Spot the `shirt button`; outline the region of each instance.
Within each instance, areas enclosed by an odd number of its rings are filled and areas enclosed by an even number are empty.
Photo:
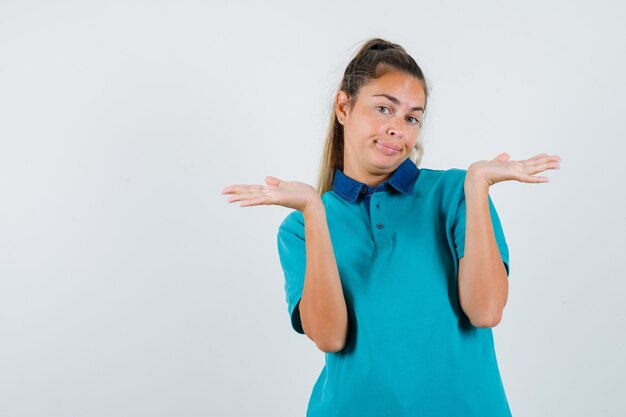
[[[367,190],[365,186],[364,186],[360,189],[360,193],[364,194],[364,192],[365,194]]]
[[[380,224],[376,224],[376,226],[379,230],[380,229],[384,228],[384,224],[378,223]]]

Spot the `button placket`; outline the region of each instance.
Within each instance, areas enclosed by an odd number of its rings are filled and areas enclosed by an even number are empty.
[[[386,219],[383,207],[383,201],[386,193],[382,192],[374,193],[371,197],[371,207],[373,208],[371,211],[371,228],[374,239],[377,244],[387,244],[391,243],[391,236],[390,232],[386,226]]]

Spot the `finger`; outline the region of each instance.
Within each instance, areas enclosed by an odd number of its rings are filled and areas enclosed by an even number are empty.
[[[271,176],[267,176],[265,179],[266,184],[273,186],[277,186],[278,188],[282,182],[281,180],[275,177]]]
[[[233,194],[232,196],[228,197],[228,200],[226,200],[230,203],[235,203],[238,201],[242,201],[247,199],[251,197],[247,195],[237,194]]]
[[[245,192],[245,190],[247,190],[249,186],[241,184],[235,184],[224,188],[222,191],[222,194],[229,194]]]
[[[221,194],[229,194],[233,193],[237,185],[230,185],[222,189]]]
[[[527,161],[539,162],[546,161],[561,161],[561,157],[557,155],[550,155],[543,153],[528,159]]]
[[[255,198],[259,196],[259,193],[255,192],[244,192],[242,193],[237,193],[230,196],[227,201],[230,202],[235,202],[248,199]]]
[[[551,162],[537,163],[532,165],[528,165],[525,167],[527,173],[533,175],[537,173],[542,172],[549,169],[560,169],[560,163],[557,161],[553,161]]]
[[[260,205],[265,205],[269,203],[265,197],[255,197],[253,198],[247,199],[243,201],[240,203],[240,207],[244,207]]]
[[[534,176],[530,176],[530,175],[520,179],[524,182],[531,183],[544,183],[549,182],[549,178],[544,176],[538,176],[540,177]]]
[[[506,152],[499,154],[493,161],[501,162],[505,162],[509,160],[510,159],[510,155]]]
[[[249,186],[244,189],[232,194],[232,195],[228,200],[228,202],[233,202],[245,200],[250,200],[258,198],[262,199],[264,202],[264,204],[273,204],[272,201],[274,201],[276,196],[276,188],[270,186],[252,185],[254,186]]]
[[[548,157],[543,157],[536,159],[530,159],[522,163],[527,167],[533,167],[536,169],[544,169],[555,168],[560,167],[560,163],[561,161],[560,157],[556,156],[546,156]]]
[[[233,194],[238,193],[236,194],[248,193],[254,190],[259,190],[264,186],[260,185],[253,185],[239,184],[237,185],[232,185],[223,189],[222,194]]]

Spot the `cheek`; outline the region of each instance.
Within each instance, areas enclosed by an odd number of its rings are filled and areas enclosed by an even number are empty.
[[[377,120],[377,118],[372,116],[368,115],[359,114],[354,120],[356,128],[363,134],[376,132],[382,128],[383,122],[382,120]]]
[[[417,143],[417,140],[410,140],[412,141],[407,141],[405,145],[405,151],[408,153],[410,153],[414,148]]]
[[[367,146],[371,144],[375,138],[381,134],[377,129],[377,126],[371,123],[364,122],[360,123],[356,129],[354,129],[354,136],[357,140],[362,146]]]
[[[363,131],[364,137],[366,137],[369,141],[373,142],[374,139],[385,135],[386,129],[385,124],[380,122],[370,120],[363,123]]]
[[[361,117],[361,118],[353,120],[353,123],[351,127],[350,134],[355,138],[359,145],[364,147],[373,146],[373,143],[376,138],[384,136],[386,131],[386,126],[384,121],[372,120],[372,118]]]

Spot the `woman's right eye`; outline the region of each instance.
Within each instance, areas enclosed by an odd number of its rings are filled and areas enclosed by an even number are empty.
[[[389,110],[387,107],[383,106],[377,106],[377,109],[384,109]],[[381,113],[384,113],[384,111],[381,111]]]

